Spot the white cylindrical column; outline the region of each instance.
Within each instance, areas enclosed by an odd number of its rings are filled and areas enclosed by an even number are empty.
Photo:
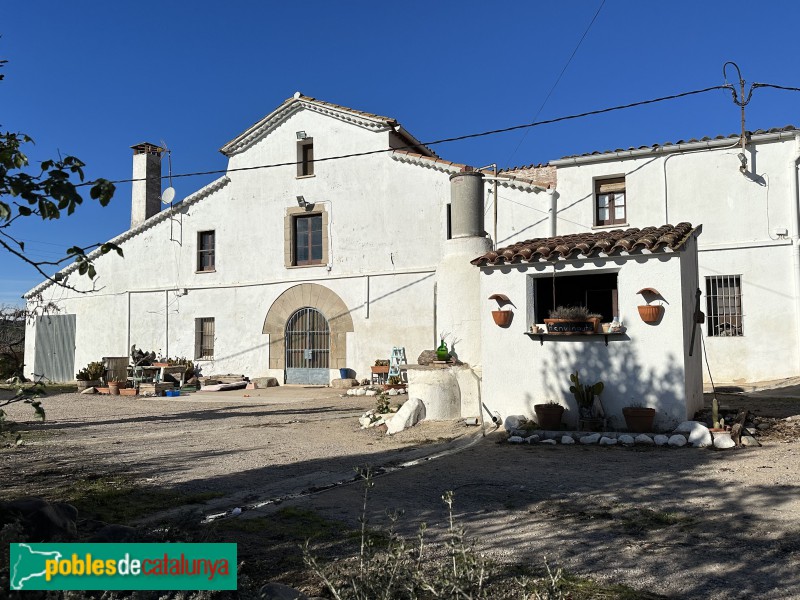
[[[451,176],[451,223],[452,239],[444,241],[443,256],[437,268],[437,333],[449,333],[448,341],[460,361],[470,364],[476,364],[480,361],[481,343],[479,284],[480,269],[470,264],[471,260],[491,250],[491,241],[484,232],[483,173],[463,172]]]

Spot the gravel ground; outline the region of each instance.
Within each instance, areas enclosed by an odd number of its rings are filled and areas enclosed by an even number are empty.
[[[484,552],[500,563],[542,564],[542,556],[578,575],[628,585],[677,598],[800,598],[800,421],[784,420],[800,413],[800,399],[763,395],[759,397],[721,395],[723,408],[749,407],[767,425],[759,434],[763,447],[724,451],[689,449],[508,445],[497,432],[463,450],[376,477],[370,508],[372,522],[381,522],[386,509],[403,509],[402,530],[412,534],[421,521],[427,522],[434,537],[445,523],[441,493],[454,490],[457,515]],[[225,493],[209,510],[291,493],[350,477],[356,465],[397,463],[454,446],[446,441],[458,437],[462,444],[479,432],[456,423],[425,423],[391,438],[375,430],[359,431],[356,418],[375,401],[368,397],[340,397],[332,390],[285,387],[262,396],[246,398],[242,392],[210,398],[198,395],[177,399],[124,399],[61,395],[47,401],[48,422],[39,427],[48,434],[22,448],[0,452],[1,498],[33,493],[48,485],[48,477],[90,469],[131,474],[146,485],[190,491],[221,491]],[[281,503],[356,525],[363,489],[348,484]],[[30,407],[6,407],[12,419],[28,420]],[[269,515],[277,507],[265,506],[244,515]]]
[[[32,429],[35,441],[11,452],[0,453],[0,477],[5,483],[0,496],[29,495],[47,487],[46,476],[55,469],[65,473],[121,473],[145,485],[188,493],[221,492],[226,497],[208,502],[209,512],[286,495],[353,477],[354,467],[368,464],[381,465],[405,461],[434,451],[436,444],[478,432],[456,422],[428,422],[390,437],[377,430],[359,430],[358,417],[375,405],[375,397],[341,397],[336,389],[284,386],[265,390],[196,394],[172,398],[135,398],[71,394],[60,394],[44,400],[48,420],[42,424],[32,422],[32,408],[20,403],[5,407],[8,417]],[[11,477],[11,472],[21,468],[24,478]]]

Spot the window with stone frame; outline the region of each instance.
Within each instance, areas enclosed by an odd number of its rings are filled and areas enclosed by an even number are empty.
[[[295,216],[293,221],[294,229],[293,233],[294,253],[294,264],[298,266],[320,264],[323,262],[323,243],[322,214],[311,214]]]
[[[625,177],[616,177],[618,178],[600,179],[595,181],[595,210],[594,225],[601,226],[623,224],[627,223],[626,208],[626,200]]]
[[[317,204],[309,203],[301,207],[287,207],[285,211],[284,224],[284,264],[286,268],[323,266],[330,263],[329,250],[329,243],[330,225],[329,214],[324,205],[321,201]]]
[[[197,272],[211,271],[215,271],[215,230],[208,231],[199,231],[197,237]]]

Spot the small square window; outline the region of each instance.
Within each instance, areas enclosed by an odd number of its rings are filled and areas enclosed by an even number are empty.
[[[707,323],[707,335],[711,337],[736,337],[743,336],[743,323],[741,275],[721,275],[706,277],[706,301]]]
[[[198,232],[197,257],[197,271],[215,271],[215,230]]]
[[[314,159],[313,138],[307,138],[297,142],[297,176],[300,177],[314,175]]]
[[[214,318],[195,318],[195,358],[198,359],[208,360],[213,359],[214,355],[215,322]]]
[[[597,180],[595,184],[595,225],[600,226],[607,225],[622,224],[626,223],[626,218],[625,177],[620,178]]]

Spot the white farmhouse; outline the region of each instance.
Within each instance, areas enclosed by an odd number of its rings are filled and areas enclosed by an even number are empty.
[[[697,355],[685,364],[686,324],[693,316],[687,301],[699,287],[706,322],[699,327],[715,382],[753,381],[794,376],[800,372],[800,219],[797,172],[800,133],[791,128],[750,133],[743,153],[736,137],[697,140],[563,158],[548,164],[493,173],[440,159],[392,119],[316,100],[298,93],[220,150],[229,158],[227,174],[170,207],[160,205],[161,148],[145,143],[133,146],[134,178],[131,228],[112,240],[126,252],[124,257],[98,256],[95,293],[78,295],[47,280],[26,294],[31,307],[54,301],[60,311],[30,324],[27,336],[28,373],[69,381],[78,368],[103,356],[127,356],[131,345],[194,359],[206,374],[230,372],[273,377],[288,383],[327,383],[347,367],[356,378],[369,377],[369,366],[396,346],[404,346],[410,361],[438,344],[440,331],[452,332],[460,359],[475,366],[510,344],[498,328],[487,327],[487,292],[512,291],[519,313],[517,343],[532,343],[521,334],[542,318],[531,282],[548,269],[531,264],[526,275],[493,289],[490,268],[470,265],[472,259],[526,240],[689,222],[693,232],[679,250],[683,258],[647,257],[648,269],[626,257],[627,272],[620,267],[619,286],[629,295],[642,282],[670,296],[677,304],[659,337],[680,335],[681,341],[660,346],[637,340],[627,349],[656,363],[668,346],[679,376],[691,379],[691,389],[677,390],[681,410],[664,413],[676,418],[697,405]],[[603,311],[606,322],[616,315],[630,327],[638,317],[628,297]],[[482,397],[508,393],[509,378],[484,380]],[[58,274],[75,287],[92,286],[70,266]],[[591,260],[563,267],[614,272],[614,265],[593,266]],[[696,250],[700,259],[695,269],[686,256]],[[558,358],[551,344],[548,361]]]
[[[133,188],[131,228],[112,240],[123,248],[125,259],[110,255],[96,257],[96,292],[80,295],[46,280],[27,294],[30,307],[55,302],[60,312],[37,319],[27,330],[28,373],[56,381],[72,380],[77,369],[104,356],[127,356],[132,345],[168,356],[192,358],[204,373],[242,373],[252,377],[275,376],[279,382],[328,384],[345,367],[358,378],[368,377],[374,360],[387,358],[393,346],[404,346],[410,360],[438,344],[438,331],[455,332],[461,341],[456,350],[465,362],[479,361],[478,296],[461,284],[440,286],[440,280],[459,282],[460,272],[473,273],[469,260],[490,246],[482,226],[475,241],[450,240],[450,176],[466,167],[440,159],[392,119],[323,102],[298,93],[220,149],[229,158],[228,173],[169,208],[161,205],[161,148],[147,142],[133,146]],[[518,202],[530,204],[547,187],[510,174],[493,183]],[[457,292],[461,311],[437,311],[437,288]],[[92,284],[71,266],[59,273],[74,287],[90,288]],[[457,228],[466,220],[454,213],[452,223]]]

